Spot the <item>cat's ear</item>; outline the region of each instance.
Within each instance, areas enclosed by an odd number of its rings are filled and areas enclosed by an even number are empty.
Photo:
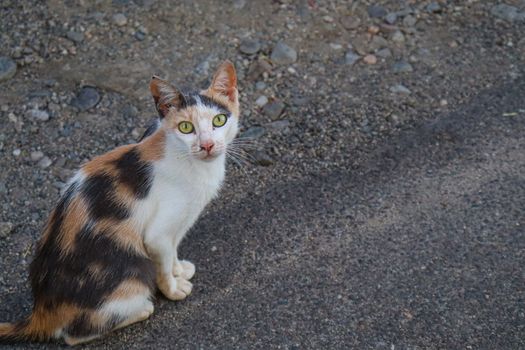
[[[165,117],[169,111],[170,108],[174,108],[178,109],[181,108],[184,98],[180,91],[172,85],[156,76],[153,76],[150,83],[150,90],[154,100],[156,108],[161,118]]]
[[[219,66],[214,76],[211,84],[208,90],[213,94],[222,96],[227,97],[230,102],[234,103],[238,103],[237,78],[234,66],[232,62],[228,60],[226,60]]]

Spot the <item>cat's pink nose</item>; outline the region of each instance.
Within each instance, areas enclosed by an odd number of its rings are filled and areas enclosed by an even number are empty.
[[[214,146],[214,143],[210,141],[209,142],[205,142],[200,145],[201,150],[205,150],[208,154],[210,153]]]

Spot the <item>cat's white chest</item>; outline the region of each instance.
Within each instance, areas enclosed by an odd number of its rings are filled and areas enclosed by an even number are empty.
[[[201,164],[195,167],[175,167],[168,164],[158,164],[155,170],[155,177],[149,195],[136,207],[135,216],[142,227],[143,234],[148,235],[153,227],[157,230],[159,226],[170,232],[175,236],[184,235],[197,219],[204,208],[217,194],[224,179],[224,163],[221,158],[214,162]]]

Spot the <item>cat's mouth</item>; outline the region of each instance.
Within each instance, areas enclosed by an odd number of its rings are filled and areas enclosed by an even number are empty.
[[[200,160],[208,162],[213,160],[217,158],[220,154],[220,152],[211,152],[209,153],[205,151],[204,151],[197,153],[197,158]]]

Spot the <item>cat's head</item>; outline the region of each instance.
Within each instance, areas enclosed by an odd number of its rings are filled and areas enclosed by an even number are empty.
[[[208,161],[212,160],[225,153],[227,147],[234,139],[238,131],[239,106],[236,75],[234,65],[229,61],[225,61],[218,68],[209,87],[199,93],[184,93],[169,83],[155,76],[151,80],[150,89],[163,126],[176,142],[177,152],[183,156]]]

